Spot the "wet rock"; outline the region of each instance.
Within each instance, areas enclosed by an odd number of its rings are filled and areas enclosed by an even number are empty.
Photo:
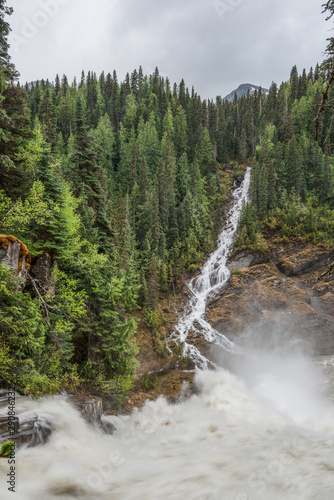
[[[228,265],[228,267],[231,272],[241,269],[245,267],[249,267],[264,263],[269,262],[270,258],[269,254],[265,253],[261,253],[247,254],[243,253],[234,257],[232,261]]]
[[[33,435],[32,439],[30,443],[30,446],[35,446],[46,443],[49,439],[52,433],[52,428],[50,424],[44,417],[40,416],[38,416],[36,421],[34,423]]]
[[[83,400],[75,400],[74,403],[77,408],[80,412],[82,416],[88,423],[92,424],[96,424],[101,425],[101,419],[103,412],[103,403],[102,398],[98,397],[89,399]]]
[[[226,285],[225,290],[208,303],[206,318],[216,330],[233,340],[252,325],[260,323],[272,324],[280,324],[292,335],[296,333],[307,342],[312,344],[314,354],[319,355],[334,353],[334,274],[332,270],[334,258],[333,252],[308,244],[292,243],[281,247],[273,246],[272,254],[268,252],[269,260],[265,263],[253,265],[252,255],[243,254],[237,259],[238,265],[242,265],[241,272],[232,274],[231,278]]]
[[[9,434],[12,429],[14,431],[12,432],[17,432],[20,426],[19,422],[18,417],[14,417],[10,423],[7,415],[0,415],[0,436]]]
[[[13,420],[9,420],[9,416],[4,414],[0,415],[0,443],[7,441],[14,441],[18,447],[24,444],[28,444],[30,446],[35,446],[46,443],[50,437],[52,432],[52,428],[49,422],[45,418],[40,416],[33,412],[21,415],[15,416]]]
[[[105,417],[102,417],[101,420],[101,429],[107,434],[112,435],[116,429],[116,427],[110,420]]]

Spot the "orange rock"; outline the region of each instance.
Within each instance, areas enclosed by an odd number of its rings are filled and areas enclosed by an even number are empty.
[[[27,257],[29,253],[28,248],[23,242],[16,237],[12,235],[0,235],[0,245],[3,249],[7,249],[9,244],[9,242],[13,243],[17,241],[20,243],[20,257]],[[31,262],[31,258],[29,255],[30,261],[28,262]]]

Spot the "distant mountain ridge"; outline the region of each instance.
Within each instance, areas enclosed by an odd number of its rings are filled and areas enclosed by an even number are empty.
[[[224,100],[231,102],[234,100],[235,93],[237,95],[237,99],[247,95],[248,89],[250,92],[250,94],[252,94],[257,90],[262,89],[262,92],[267,93],[269,92],[269,90],[258,86],[253,84],[245,83],[246,84],[241,84],[237,89],[232,91],[231,93],[224,97]]]

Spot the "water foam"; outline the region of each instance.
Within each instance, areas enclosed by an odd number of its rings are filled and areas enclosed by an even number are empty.
[[[32,403],[34,410],[51,422],[54,430],[51,440],[47,444],[34,448],[23,448],[17,452],[17,499],[22,500],[62,500],[75,498],[89,500],[156,500],[160,499],[185,500],[281,500],[312,499],[331,500],[334,493],[333,470],[334,419],[332,409],[328,408],[314,420],[297,424],[288,412],[277,410],[274,404],[250,389],[246,380],[226,370],[221,369],[214,371],[200,371],[195,375],[199,393],[176,405],[170,405],[162,396],[156,402],[147,402],[144,408],[128,417],[111,417],[118,428],[113,436],[104,435],[98,430],[88,426],[66,400],[56,397]],[[5,488],[5,476],[8,466],[3,459],[0,463],[1,498],[5,500],[12,498]]]

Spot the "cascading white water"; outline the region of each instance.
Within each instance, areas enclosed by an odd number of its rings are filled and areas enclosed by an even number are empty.
[[[279,376],[272,384],[278,365],[267,358],[261,372],[258,361],[256,374],[250,382],[225,370],[198,371],[196,377],[199,394],[175,405],[168,404],[164,398],[146,404],[144,408],[128,417],[109,417],[118,428],[113,436],[104,435],[101,431],[89,427],[70,404],[59,397],[36,401],[18,400],[17,412],[33,410],[50,422],[54,431],[48,443],[34,448],[18,449],[16,460],[16,493],[8,492],[6,483],[9,465],[6,459],[0,459],[0,499],[5,500],[59,500],[289,500],[332,500],[334,496],[334,429],[333,408],[327,405],[315,391],[315,385],[309,383],[315,375],[313,363],[290,356],[289,363],[281,365],[282,381]],[[300,391],[304,401],[303,418],[289,405],[293,395],[298,397]],[[271,382],[270,399],[262,397],[263,385],[267,386]],[[291,396],[282,407],[281,394],[286,388]],[[274,363],[275,371],[269,373]]]
[[[142,410],[133,412],[132,416],[104,417],[118,427],[113,436],[103,434],[101,430],[89,427],[65,397],[45,398],[36,401],[17,397],[16,411],[18,415],[33,411],[52,425],[52,435],[47,443],[34,448],[22,447],[16,454],[16,493],[8,491],[7,476],[9,472],[8,460],[0,458],[0,500],[98,500],[330,500],[334,497],[334,392],[334,356],[319,359],[318,365],[325,371],[324,377],[317,371],[314,361],[299,353],[299,344],[277,332],[268,343],[268,331],[259,332],[254,346],[248,339],[243,357],[234,355],[234,345],[213,331],[203,317],[208,296],[218,290],[227,278],[226,255],[230,247],[243,200],[248,190],[249,173],[242,187],[236,191],[237,205],[231,212],[231,226],[222,235],[218,247],[191,286],[196,295],[189,312],[178,325],[179,341],[185,341],[188,329],[196,327],[214,342],[220,344],[231,359],[229,364],[232,372],[221,369],[196,372],[197,394],[174,405],[169,404],[162,396],[156,402],[147,402]],[[193,351],[199,366],[205,367],[208,362],[205,358]],[[217,260],[221,264],[218,273],[214,265]],[[0,414],[5,411],[0,402]]]
[[[190,345],[186,340],[190,330],[199,333],[205,339],[210,342],[222,346],[226,351],[231,351],[235,350],[235,345],[227,339],[224,335],[220,334],[204,319],[207,299],[214,296],[222,287],[226,283],[230,276],[230,272],[227,266],[228,254],[231,248],[241,212],[243,204],[247,199],[250,182],[250,168],[248,168],[241,186],[233,191],[234,199],[234,203],[227,217],[228,222],[227,226],[220,235],[218,240],[217,249],[212,253],[207,261],[203,266],[199,276],[191,280],[188,286],[193,294],[193,296],[189,303],[188,310],[184,317],[179,320],[171,337],[175,341],[184,344],[184,353],[191,357],[199,368],[206,369],[212,362],[205,358],[194,345]]]

